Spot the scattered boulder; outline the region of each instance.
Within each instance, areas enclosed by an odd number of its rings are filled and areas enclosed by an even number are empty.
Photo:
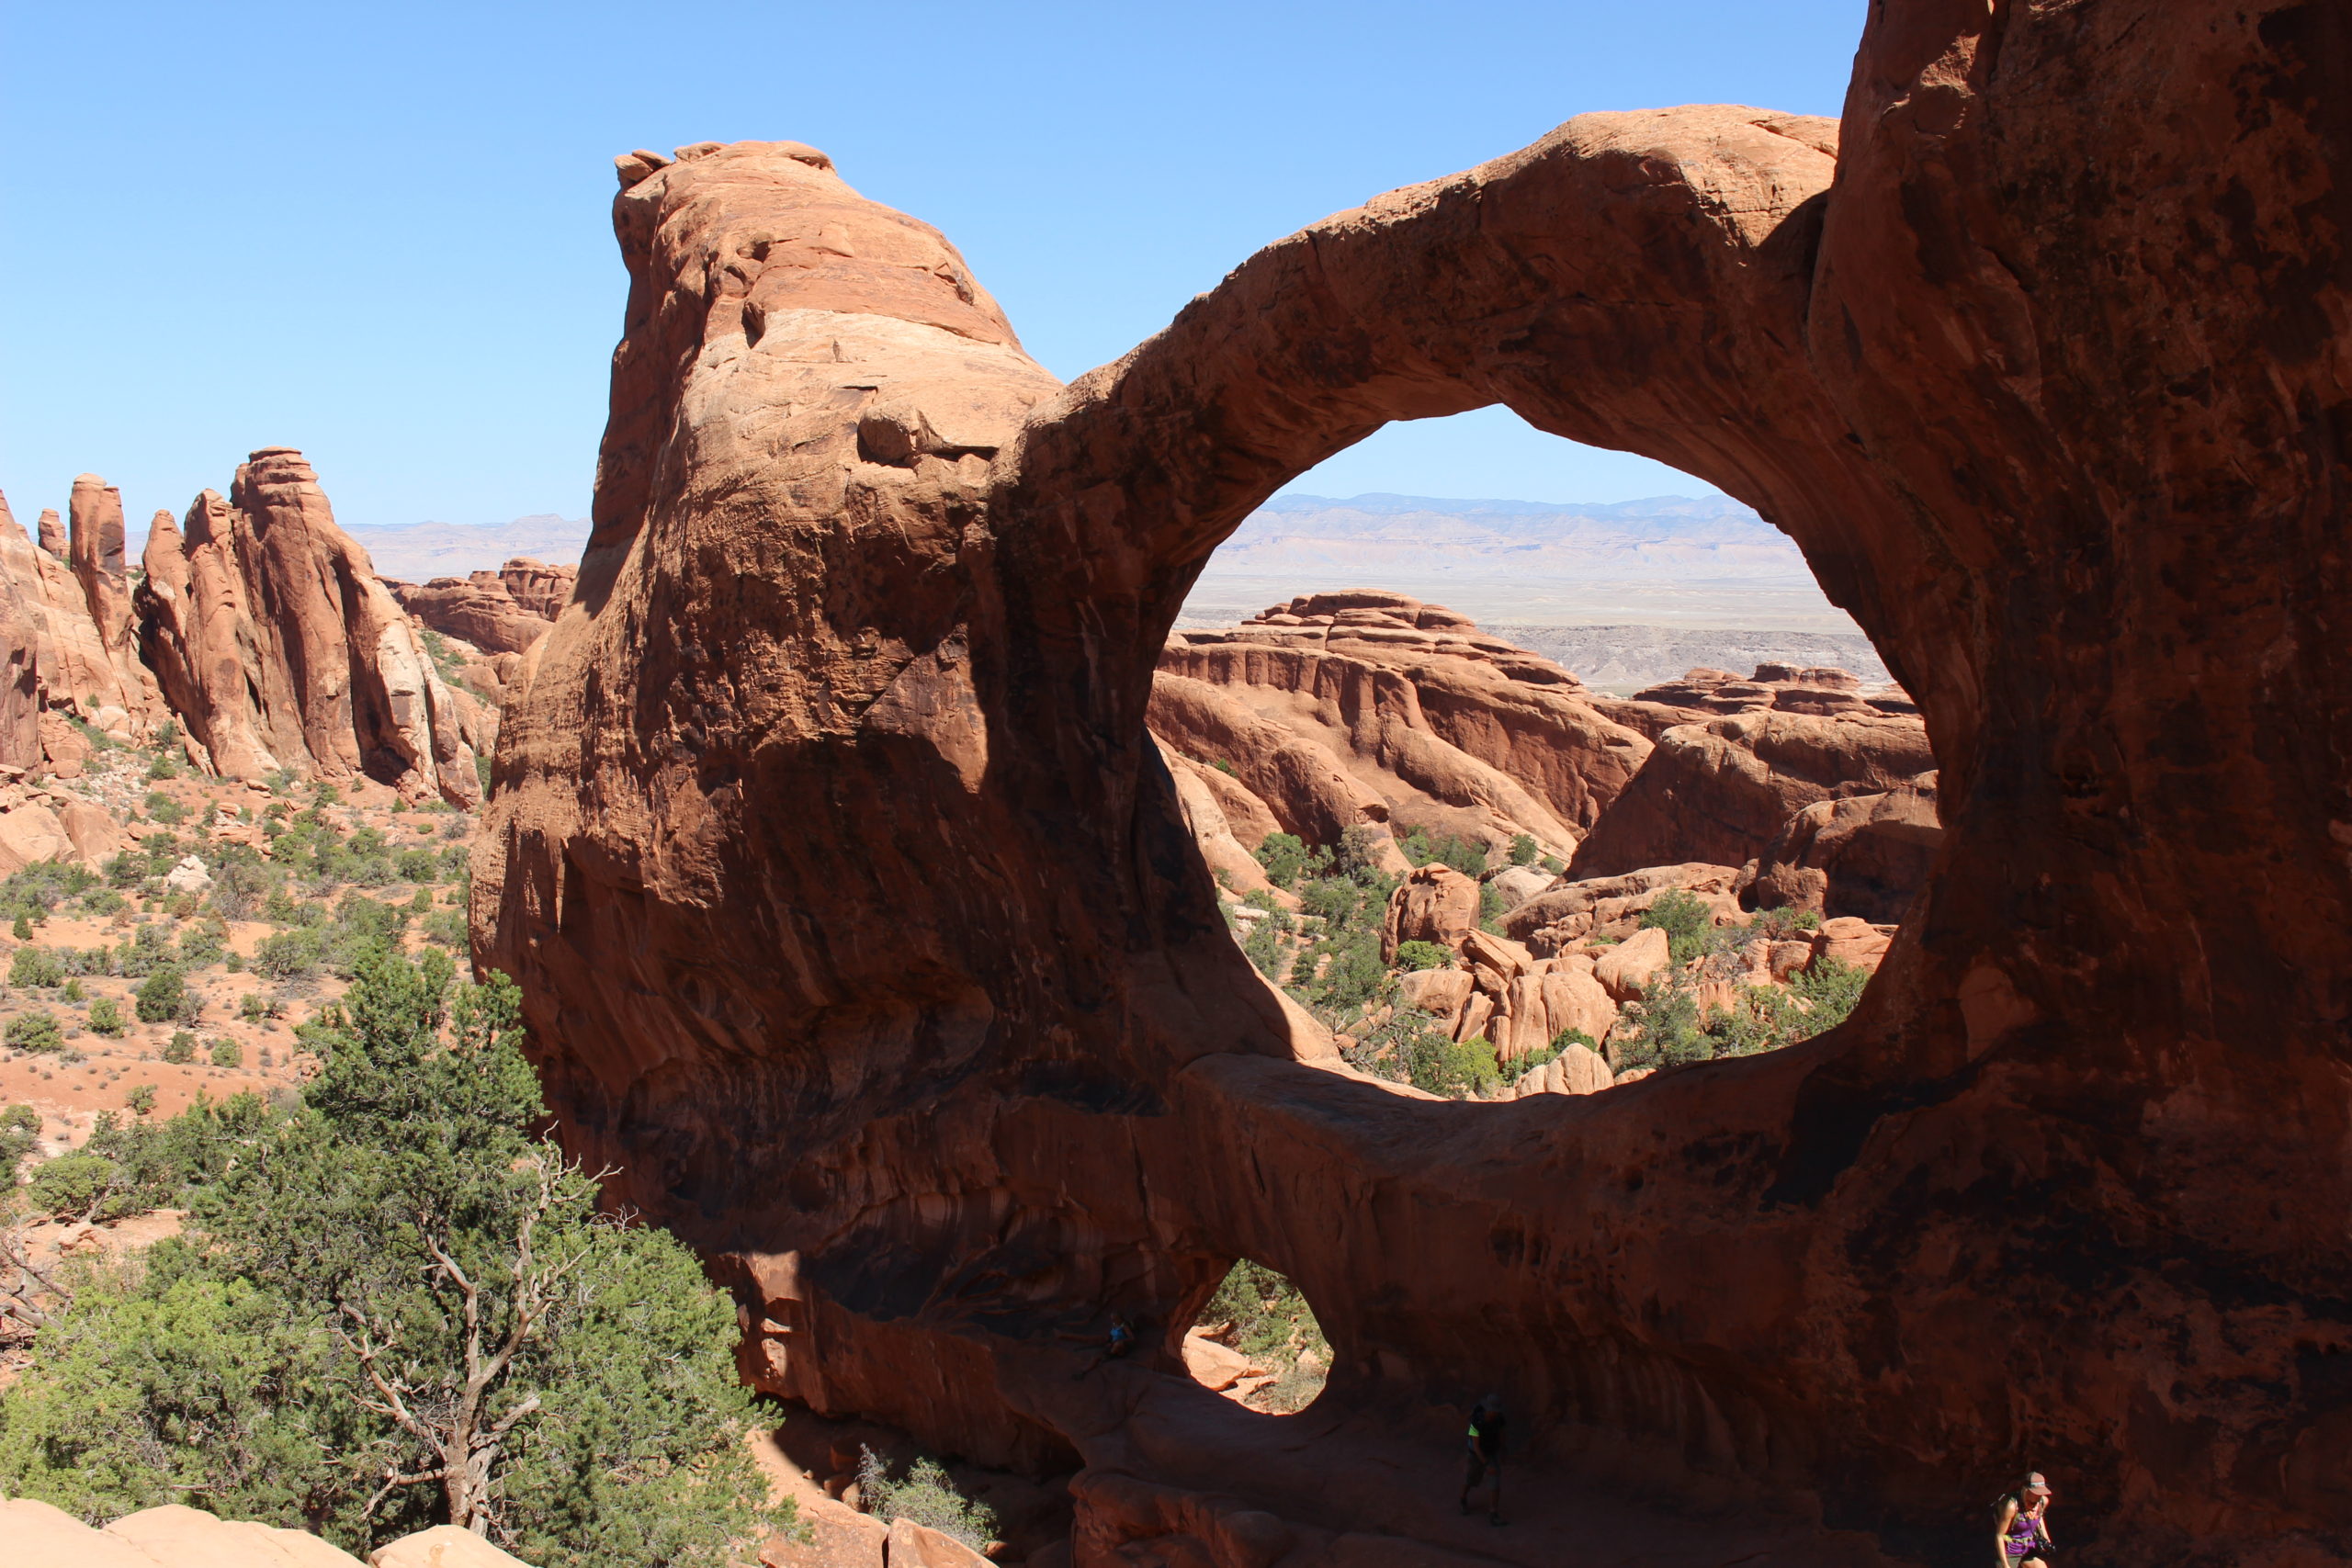
[[[11,874],[33,863],[78,857],[75,843],[58,816],[43,805],[26,804],[0,813],[0,874]]]
[[[1595,961],[1593,976],[1615,1002],[1623,1003],[1640,998],[1645,987],[1668,967],[1670,941],[1666,931],[1658,928],[1646,928],[1608,951]]]
[[[1827,919],[1815,934],[1810,944],[1814,959],[1830,958],[1875,972],[1890,947],[1898,928],[1892,925],[1878,925],[1852,916]]]
[[[448,1525],[439,1525],[413,1533],[373,1551],[368,1560],[372,1568],[527,1568],[515,1558],[470,1531]]]
[[[1519,1099],[1536,1094],[1591,1094],[1611,1087],[1615,1081],[1606,1060],[1599,1052],[1570,1042],[1555,1059],[1521,1076],[1511,1086],[1510,1098]]]
[[[905,1518],[896,1518],[889,1523],[887,1545],[888,1568],[990,1568],[989,1559],[953,1537]]]
[[[1557,875],[1532,866],[1510,866],[1486,879],[1486,885],[1494,889],[1503,901],[1506,909],[1517,908],[1559,881]]]
[[[1477,880],[1445,864],[1431,863],[1411,870],[1391,895],[1382,937],[1383,962],[1393,962],[1400,944],[1418,940],[1457,949],[1477,928],[1480,906],[1480,885]]]
[[[203,861],[193,853],[182,858],[163,878],[164,886],[174,892],[201,896],[211,889],[213,882]]]
[[[1668,892],[1685,891],[1708,905],[1720,923],[1741,918],[1735,892],[1741,885],[1742,868],[1700,862],[1647,866],[1621,875],[1559,882],[1503,915],[1502,923],[1507,931],[1539,954],[1555,953],[1593,936],[1630,936],[1645,912]]]
[[[360,1568],[360,1561],[310,1532],[249,1521],[228,1520],[184,1505],[164,1505],[126,1515],[99,1529],[45,1502],[20,1497],[0,1499],[0,1538],[6,1539],[8,1568]],[[528,1568],[517,1559],[468,1531],[440,1525],[379,1547],[367,1561],[377,1568]]]

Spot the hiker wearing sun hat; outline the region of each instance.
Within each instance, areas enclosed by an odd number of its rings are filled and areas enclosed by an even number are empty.
[[[2048,1568],[2047,1556],[2054,1548],[2047,1529],[2047,1511],[2053,1494],[2042,1474],[2031,1472],[2015,1491],[2003,1496],[1996,1506],[1999,1522],[1996,1529],[1997,1568]]]

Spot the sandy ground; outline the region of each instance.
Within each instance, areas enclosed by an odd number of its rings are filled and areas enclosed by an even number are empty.
[[[42,1115],[40,1158],[85,1143],[101,1111],[127,1114],[129,1098],[142,1086],[154,1089],[151,1116],[164,1119],[185,1110],[200,1094],[218,1100],[241,1092],[290,1093],[316,1069],[316,1060],[300,1048],[295,1030],[343,994],[346,984],[325,972],[282,983],[223,961],[187,974],[203,1006],[196,1022],[140,1023],[133,1004],[136,978],[83,976],[81,1000],[67,1000],[64,987],[0,987],[0,1025],[25,1012],[46,1010],[58,1021],[66,1049],[51,1055],[0,1048],[0,1103],[28,1103]],[[100,753],[82,777],[46,784],[51,799],[68,796],[105,807],[115,816],[125,846],[145,834],[168,830],[201,860],[214,843],[244,842],[267,852],[262,820],[274,805],[289,816],[312,805],[313,786],[297,784],[282,795],[253,784],[186,776],[156,782],[144,776],[150,756],[126,751]],[[83,949],[122,945],[141,925],[160,925],[174,941],[211,913],[175,914],[172,897],[144,897],[132,891],[122,908],[104,917],[63,904],[34,929],[32,946]],[[322,808],[324,818],[345,834],[364,827],[382,832],[390,852],[421,848],[438,852],[450,842],[448,811],[396,810],[390,790],[364,780],[337,785],[344,801]],[[258,919],[230,922],[227,949],[247,964],[276,927]],[[168,796],[191,814],[187,821],[166,826],[145,818],[149,792]],[[118,1038],[90,1028],[90,1002],[113,998],[125,1025]],[[177,1066],[162,1059],[175,1034],[184,1029],[197,1038],[196,1060]],[[408,905],[419,885],[402,882],[357,892],[387,902]],[[437,882],[429,887],[435,910],[456,908],[459,885]],[[241,1010],[253,995],[275,1005],[276,1016],[248,1021]],[[26,942],[0,933],[0,977]],[[214,1046],[224,1040],[235,1044],[236,1066],[214,1065]],[[312,900],[333,907],[353,889],[338,888]],[[250,820],[220,818],[206,829],[196,826],[219,810]],[[408,947],[414,953],[424,945],[413,918]]]

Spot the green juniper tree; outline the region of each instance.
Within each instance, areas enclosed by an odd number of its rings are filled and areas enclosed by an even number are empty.
[[[545,1110],[517,1041],[515,992],[504,980],[453,987],[453,963],[436,951],[413,963],[381,946],[357,958],[352,990],[304,1032],[324,1064],[299,1106],[254,1110],[193,1169],[190,1235],[88,1284],[43,1337],[39,1364],[0,1404],[0,1487],[96,1518],[187,1499],[220,1513],[314,1529],[355,1551],[440,1521],[485,1534],[542,1568],[716,1564],[778,1522],[741,1440],[752,1409],[731,1365],[734,1311],[668,1235],[598,1214],[596,1180],[531,1134]]]

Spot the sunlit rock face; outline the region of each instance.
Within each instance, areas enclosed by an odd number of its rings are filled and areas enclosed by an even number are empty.
[[[331,779],[367,773],[416,799],[438,797],[466,807],[480,799],[481,784],[460,699],[440,681],[410,618],[374,571],[366,552],[339,527],[312,468],[298,451],[276,446],[256,451],[238,470],[228,498],[207,490],[190,506],[182,527],[159,513],[143,553],[145,575],[135,594],[139,648],[172,711],[186,725],[197,760],[220,775],[256,780],[280,769]]]
[[[1448,1454],[1471,1399],[1501,1385],[1539,1474],[1704,1511],[1773,1562],[1917,1559],[1978,1548],[1985,1501],[2028,1462],[2059,1472],[2083,1562],[2318,1562],[2352,1553],[2352,1333],[2346,1013],[2352,990],[2352,665],[2332,617],[2346,593],[2346,166],[2352,51],[2323,6],[2108,4],[1873,8],[1843,125],[1722,107],[1579,117],[1526,151],[1336,216],[1254,256],[1124,361],[1057,389],[936,232],[857,197],[810,148],[752,143],[624,159],[616,222],[633,279],[587,558],[505,732],[473,905],[478,959],[518,977],[562,1134],[633,1203],[695,1241],[745,1300],[745,1368],[763,1387],[904,1422],[944,1449],[1044,1466],[1078,1457],[1085,1560],[1185,1537],[1216,1560],[1364,1562],[1368,1532],[1466,1554],[1446,1506],[1338,1454]],[[1238,955],[1146,725],[1153,670],[1183,593],[1215,545],[1278,485],[1382,423],[1503,402],[1545,431],[1657,457],[1747,501],[1793,536],[1925,715],[1943,832],[1928,886],[1850,1023],[1804,1045],[1595,1092],[1475,1106],[1426,1101],[1351,1076]],[[1174,1345],[1231,1258],[1251,1256],[1301,1285],[1335,1354],[1305,1448],[1204,1413]],[[1114,1310],[1144,1331],[1139,1357],[1074,1376]]]

